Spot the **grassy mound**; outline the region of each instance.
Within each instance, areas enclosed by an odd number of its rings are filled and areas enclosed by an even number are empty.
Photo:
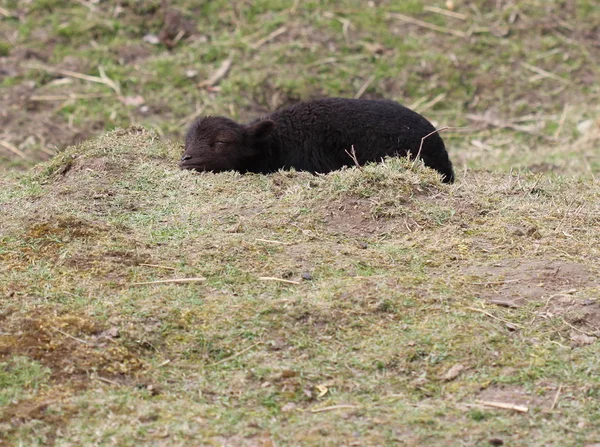
[[[598,441],[600,367],[596,339],[600,325],[598,212],[600,185],[594,181],[541,174],[498,174],[464,171],[456,185],[443,185],[432,170],[397,159],[320,176],[285,171],[266,176],[183,172],[176,168],[180,147],[160,142],[156,135],[141,128],[117,130],[68,150],[29,173],[3,180],[0,202],[3,218],[0,236],[0,428],[7,443],[43,444],[196,445],[436,445],[461,441],[470,446],[502,441],[509,445],[579,445]]]

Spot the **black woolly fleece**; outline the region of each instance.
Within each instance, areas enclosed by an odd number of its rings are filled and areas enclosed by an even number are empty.
[[[181,168],[212,171],[237,170],[241,172],[267,173],[289,168],[316,173],[326,173],[355,163],[346,151],[351,152],[353,146],[359,164],[378,161],[387,156],[407,156],[409,152],[413,158],[417,155],[423,137],[429,135],[423,142],[420,155],[425,165],[438,171],[443,177],[444,182],[450,183],[454,182],[454,172],[442,139],[430,122],[417,113],[393,101],[328,98],[299,103],[276,111],[247,125],[242,125],[224,117],[209,117],[201,118],[192,124],[186,134],[185,152],[182,158]]]

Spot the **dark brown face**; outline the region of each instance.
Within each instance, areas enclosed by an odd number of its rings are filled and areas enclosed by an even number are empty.
[[[266,120],[246,126],[239,124],[232,120],[222,117],[205,117],[194,122],[186,132],[185,141],[185,150],[180,163],[181,169],[188,169],[202,171],[220,172],[230,170],[244,171],[247,167],[248,162],[259,155],[262,141],[270,134],[274,127],[274,122]]]
[[[181,159],[180,168],[185,169],[219,172],[229,170],[236,169],[237,161],[239,154],[244,152],[244,127],[229,119],[221,117],[206,117],[195,121],[189,128],[185,137],[185,151]]]

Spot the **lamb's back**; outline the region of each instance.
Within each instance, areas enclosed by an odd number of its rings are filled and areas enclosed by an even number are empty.
[[[361,100],[338,98],[330,98],[300,103],[275,112],[267,117],[276,122],[276,132],[273,137],[283,164],[305,170],[321,172],[327,172],[353,163],[346,151],[354,147],[359,163],[378,160],[387,155],[404,155],[409,151],[414,153],[419,146],[422,137],[435,130],[431,123],[415,112],[393,101],[383,100]],[[440,140],[436,134],[428,144],[440,143],[434,140]]]

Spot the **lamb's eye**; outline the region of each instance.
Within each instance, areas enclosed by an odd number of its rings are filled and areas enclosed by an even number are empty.
[[[226,148],[230,143],[229,143],[225,141],[216,141],[214,144],[215,149],[221,150]]]

